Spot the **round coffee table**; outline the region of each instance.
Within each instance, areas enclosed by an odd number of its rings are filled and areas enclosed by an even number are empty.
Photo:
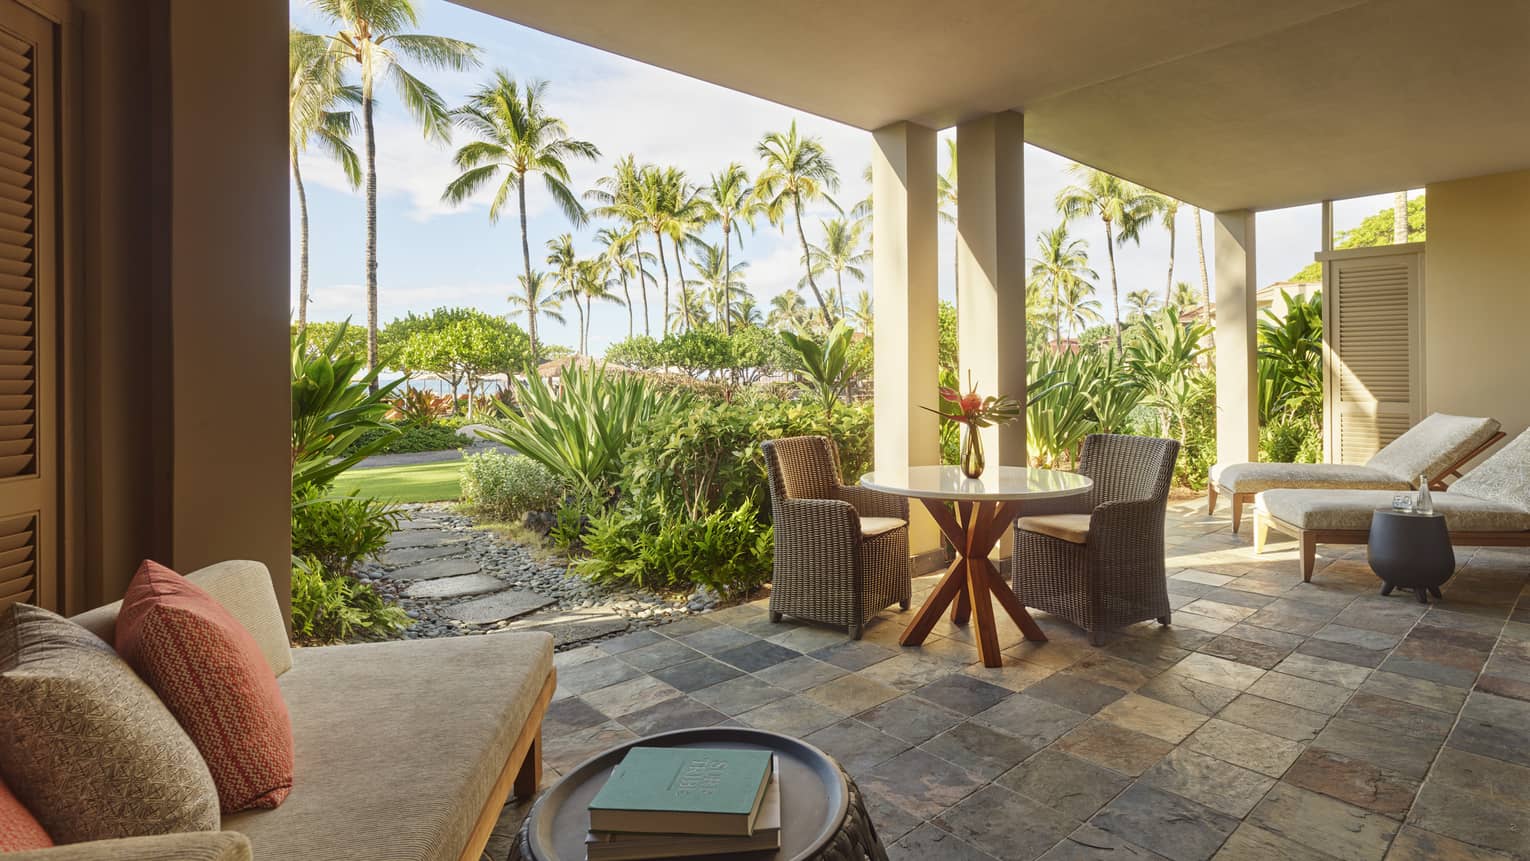
[[[1455,559],[1445,519],[1440,513],[1425,514],[1387,509],[1380,509],[1374,512],[1368,539],[1368,563],[1383,583],[1381,594],[1388,595],[1396,588],[1413,590],[1419,603],[1428,603],[1428,594],[1441,599],[1440,587],[1454,574]]]
[[[605,751],[579,765],[552,787],[534,804],[523,825],[511,857],[539,861],[582,861],[586,858],[585,838],[588,827],[588,804],[632,746],[738,748],[770,750],[777,755],[782,805],[781,849],[774,853],[762,852],[739,856],[759,861],[792,859],[832,861],[886,861],[887,857],[854,783],[834,760],[812,745],[785,735],[739,727],[716,727],[681,730],[646,737]]]

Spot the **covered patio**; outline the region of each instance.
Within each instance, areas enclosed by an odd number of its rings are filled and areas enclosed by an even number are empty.
[[[1380,596],[1362,552],[1323,553],[1313,583],[1300,582],[1294,545],[1279,545],[1258,556],[1197,502],[1173,505],[1166,526],[1174,626],[1139,623],[1094,649],[1073,626],[1037,614],[1051,642],[1026,643],[1017,628],[1002,619],[1003,668],[978,663],[970,631],[943,621],[921,649],[896,644],[912,612],[889,609],[854,643],[838,629],[769,621],[763,600],[557,655],[559,688],[544,725],[545,767],[553,775],[610,746],[652,733],[699,725],[738,724],[800,736],[838,758],[866,794],[874,822],[893,859],[1171,858],[1176,859],[1483,859],[1530,854],[1530,702],[1530,576],[1523,551],[1465,550],[1442,603],[1431,607]],[[519,800],[506,808],[490,853],[504,852],[529,804]],[[916,605],[937,578],[915,579]]]

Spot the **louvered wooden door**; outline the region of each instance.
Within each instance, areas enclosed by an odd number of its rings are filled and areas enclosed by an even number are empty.
[[[55,25],[11,0],[0,0],[0,609],[20,600],[56,608],[61,603],[57,543],[60,516],[59,481],[58,273],[57,144],[58,93],[55,66]]]
[[[1326,255],[1325,298],[1326,383],[1325,392],[1326,441],[1331,462],[1360,465],[1420,419],[1422,370],[1419,363],[1422,332],[1419,317],[1421,303],[1422,245],[1413,244],[1379,249],[1360,249]]]

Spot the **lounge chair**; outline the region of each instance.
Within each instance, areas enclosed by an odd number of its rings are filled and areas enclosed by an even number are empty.
[[[1239,532],[1243,506],[1252,501],[1257,493],[1275,489],[1405,490],[1416,487],[1419,475],[1428,475],[1431,490],[1445,490],[1447,479],[1460,475],[1460,469],[1503,437],[1497,420],[1433,413],[1377,452],[1365,465],[1269,463],[1218,464],[1211,467],[1208,488],[1208,514],[1213,513],[1219,493],[1231,496],[1232,532]]]
[[[1453,544],[1476,546],[1530,546],[1530,431],[1526,431],[1450,486],[1446,492],[1432,494],[1433,509],[1444,515]],[[1276,489],[1256,494],[1254,552],[1262,552],[1270,529],[1298,538],[1303,581],[1311,581],[1317,543],[1366,544],[1374,510],[1391,506],[1393,490],[1344,490]]]

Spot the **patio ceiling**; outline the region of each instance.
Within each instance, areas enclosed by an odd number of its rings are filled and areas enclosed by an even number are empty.
[[[1208,209],[1267,208],[1379,192],[1530,166],[1530,5],[1516,0],[1481,0],[1467,5],[1426,0],[1156,0],[1148,4],[1101,0],[973,0],[821,3],[816,0],[747,4],[676,0],[455,0],[460,3],[544,31],[866,129],[906,119],[939,129],[982,114],[1011,109],[1025,111],[1027,139],[1040,146],[1125,176]]]

